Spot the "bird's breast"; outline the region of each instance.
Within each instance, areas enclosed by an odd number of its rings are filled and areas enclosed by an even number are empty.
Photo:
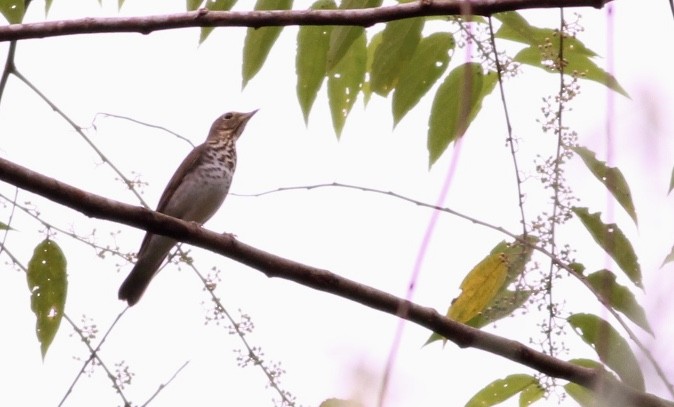
[[[222,204],[230,188],[236,164],[236,157],[217,150],[209,150],[202,161],[194,170],[187,174],[174,193],[165,213],[189,221],[204,223],[215,213]]]

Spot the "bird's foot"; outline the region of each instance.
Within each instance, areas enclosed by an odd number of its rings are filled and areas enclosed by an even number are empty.
[[[237,239],[237,235],[233,234],[234,233],[223,232],[222,235],[225,236],[229,237],[229,238],[237,240],[235,239]]]

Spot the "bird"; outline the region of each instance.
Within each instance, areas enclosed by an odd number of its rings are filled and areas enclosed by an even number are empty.
[[[214,215],[226,198],[234,175],[237,159],[235,144],[243,132],[248,122],[258,110],[247,113],[233,112],[225,113],[216,118],[204,143],[196,147],[187,155],[173,175],[162,193],[156,211],[170,216],[202,225]],[[137,262],[118,290],[118,298],[127,302],[130,307],[138,302],[165,259],[177,241],[171,238],[147,232],[138,251]]]

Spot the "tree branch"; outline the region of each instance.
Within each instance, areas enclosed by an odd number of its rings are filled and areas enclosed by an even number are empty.
[[[291,10],[228,12],[203,9],[189,12],[152,16],[105,18],[86,18],[0,26],[0,42],[15,40],[81,34],[125,32],[133,32],[148,34],[155,31],[181,28],[210,26],[249,27],[310,25],[343,25],[368,27],[378,23],[414,17],[464,14],[467,7],[473,15],[487,16],[500,12],[536,8],[585,7],[602,8],[610,0],[452,0],[427,0],[382,7],[362,9],[336,10]]]
[[[241,242],[228,234],[220,234],[204,229],[193,223],[183,221],[143,208],[108,199],[79,189],[0,158],[0,179],[18,187],[32,192],[81,212],[88,216],[122,223],[174,238],[215,252],[258,270],[270,277],[284,278],[315,289],[343,297],[381,311],[403,318],[434,331],[462,347],[472,347],[484,350],[532,368],[547,375],[571,381],[613,397],[617,396],[631,405],[647,406],[674,406],[674,404],[650,394],[638,391],[597,370],[585,368],[552,357],[514,341],[455,322],[441,315],[432,308],[424,307],[382,291],[339,276],[333,273],[286,259],[266,252]]]

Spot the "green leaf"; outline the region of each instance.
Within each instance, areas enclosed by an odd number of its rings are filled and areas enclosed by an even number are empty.
[[[31,308],[36,317],[36,334],[41,346],[41,351],[43,359],[58,330],[63,315],[67,290],[67,277],[65,256],[57,244],[53,240],[47,239],[37,245],[28,266],[27,273],[28,288],[31,294]]]
[[[198,9],[204,1],[205,0],[186,0],[186,5],[187,11],[192,11]]]
[[[576,383],[569,383],[564,385],[564,389],[568,395],[583,407],[598,407],[597,401],[595,400],[594,393],[586,388]],[[600,369],[606,372],[606,370],[602,364],[596,361],[588,359],[571,359],[569,362],[579,366],[586,367],[592,369]]]
[[[332,28],[331,26],[301,26],[299,30],[297,38],[296,66],[297,82],[296,88],[298,100],[304,116],[305,124],[308,122],[310,112],[318,92],[326,75],[326,59],[330,35]],[[318,0],[311,7],[312,10],[323,10],[336,8],[335,0]]]
[[[499,379],[494,381],[479,391],[466,403],[466,407],[485,407],[497,405],[532,385],[539,386],[538,381],[532,376],[524,374],[512,374],[503,379]]]
[[[47,15],[51,7],[53,0],[46,0],[45,3],[45,16]],[[121,1],[123,0],[119,0]]]
[[[318,407],[365,407],[361,402],[354,400],[342,399],[332,398],[323,401]]]
[[[204,7],[212,11],[229,11],[235,4],[237,0],[207,0]],[[201,30],[199,42],[200,44],[204,42],[208,37],[212,31],[213,31],[214,27],[202,27]]]
[[[432,332],[430,336],[424,344],[423,346],[425,346],[436,341],[440,341],[439,340],[443,341],[443,347],[446,342],[446,338],[445,338],[441,335],[435,332]]]
[[[507,272],[506,277],[502,284],[502,288],[484,310],[465,323],[476,328],[480,328],[502,318],[510,315],[523,304],[529,298],[533,291],[529,290],[522,290],[512,291],[505,289],[524,272],[526,265],[530,259],[533,251],[533,245],[537,243],[539,239],[531,234],[526,237],[527,244],[517,241],[510,243],[503,241],[496,245],[489,255],[500,255],[507,267]]]
[[[458,322],[465,323],[469,321],[481,312],[491,304],[496,296],[503,288],[508,272],[507,262],[503,253],[495,253],[487,256],[470,271],[464,279],[460,287],[462,291],[453,301],[447,312],[447,317]]]
[[[545,396],[545,391],[538,382],[526,387],[521,391],[519,401],[519,407],[526,407],[531,405]]]
[[[533,45],[537,43],[535,28],[529,24],[527,20],[518,13],[514,11],[497,13],[492,16],[502,23],[502,24],[495,34],[495,37],[528,44]]]
[[[421,37],[421,32],[424,26],[424,18],[412,18],[389,22],[383,32],[383,37],[381,43],[376,49],[374,56],[374,60],[370,71],[371,83],[371,90],[382,96],[387,96],[397,85],[402,68],[407,64],[416,49]]]
[[[568,383],[563,386],[567,394],[582,407],[598,407],[597,403],[592,392],[586,388],[575,383]]]
[[[668,263],[674,261],[674,246],[673,246],[668,256],[666,257],[661,266],[661,268]]]
[[[531,26],[525,18],[519,13],[515,11],[499,13],[494,15],[502,24],[495,34],[495,37],[527,44],[538,47],[549,47],[553,52],[557,53],[559,49],[559,37],[556,29],[542,28]],[[590,57],[598,56],[595,52],[589,49],[580,41],[574,37],[564,37],[564,53],[565,55],[571,52]]]
[[[479,63],[467,63],[454,68],[440,86],[436,94],[429,119],[429,125],[427,145],[429,153],[429,166],[433,165],[451,143],[463,135],[481,108],[482,101],[494,88],[498,76],[492,71],[485,75]]]
[[[454,37],[448,33],[435,33],[421,39],[410,61],[402,68],[392,101],[392,111],[395,125],[413,108],[435,83],[446,70],[450,60],[450,51],[454,49],[455,45]]]
[[[358,94],[362,88],[365,77],[365,70],[367,54],[365,33],[363,32],[356,40],[349,49],[342,60],[332,69],[328,73],[328,96],[334,130],[338,138],[340,137],[347,117],[357,98]]]
[[[565,391],[580,405],[584,407],[598,407],[621,406],[623,405],[621,398],[623,396],[614,394],[613,397],[605,392],[605,388],[602,395],[602,399],[598,399],[595,393],[588,389],[575,383],[569,383],[564,386]],[[580,358],[578,359],[572,359],[568,361],[582,367],[603,371],[605,375],[609,375],[617,380],[617,377],[611,372],[607,371],[602,364],[593,360]]]
[[[566,319],[580,337],[595,350],[601,361],[618,374],[622,381],[640,391],[644,391],[644,379],[636,358],[628,344],[610,324],[602,319],[594,315],[581,313],[572,315]]]
[[[248,28],[244,43],[242,71],[242,89],[258,73],[265,61],[273,45],[282,31],[282,27],[264,27],[260,28]],[[292,0],[257,0],[254,10],[286,10],[291,8],[292,4]]]
[[[521,290],[513,291],[506,289],[497,294],[489,306],[477,315],[469,320],[466,324],[475,328],[479,329],[505,317],[509,316],[523,305],[534,292],[533,290]]]
[[[332,30],[330,38],[329,48],[327,58],[327,70],[331,70],[340,62],[356,39],[360,37],[365,31],[363,27],[351,26],[335,26]],[[340,5],[339,9],[358,9],[379,7],[383,0],[343,0]]]
[[[674,168],[673,168],[670,180],[669,191],[668,189],[668,194],[671,193],[672,190],[674,190]]]
[[[615,77],[601,68],[587,56],[575,52],[571,52],[563,56],[567,62],[565,68],[565,73],[569,73],[580,78],[590,80],[602,84],[610,89],[611,89],[628,98],[629,98],[629,95],[624,88],[620,85]]]
[[[25,0],[2,0],[0,3],[0,12],[10,24],[16,24],[21,23],[25,13]]]
[[[628,98],[630,97],[625,90],[617,81],[614,76],[597,66],[588,56],[575,52],[569,52],[564,54],[564,58],[567,63],[564,68],[564,74],[573,75],[581,79],[586,79],[594,81],[604,85]],[[543,54],[542,49],[550,50],[553,48],[534,46],[530,46],[517,53],[512,61],[518,62],[542,69],[551,73],[558,73],[558,71],[552,67],[551,61],[556,57],[557,53]]]
[[[582,79],[587,79],[602,84],[607,87],[628,98],[629,98],[629,95],[625,89],[620,85],[615,77],[599,67],[597,64],[587,57],[582,55],[565,55],[565,59],[569,62],[565,69],[566,72],[570,72]]]
[[[601,363],[591,359],[581,358],[575,358],[570,360],[567,362],[583,367],[593,369],[600,369],[608,373],[608,372]]]
[[[585,267],[582,263],[574,262],[568,264],[569,268],[578,274],[583,275],[586,268]]]
[[[509,284],[516,280],[524,271],[526,265],[531,258],[535,245],[540,241],[535,235],[528,235],[524,237],[521,235],[517,238],[524,239],[526,243],[517,240],[511,243],[503,241],[494,248],[491,253],[502,253],[508,266],[508,275],[505,283]]]
[[[374,55],[383,38],[383,32],[380,31],[371,38],[369,43],[367,47],[367,53],[366,72],[370,72],[372,70],[372,66],[374,59]],[[364,97],[364,104],[367,105],[368,104],[372,94],[371,83],[371,78],[366,74],[366,79],[363,85],[362,90]]]
[[[633,322],[652,335],[653,333],[647,319],[644,311],[628,288],[616,282],[616,276],[608,270],[604,269],[591,274],[587,277],[588,281],[600,297],[609,305],[613,308],[622,313]]]
[[[579,146],[571,148],[583,161],[588,168],[599,181],[606,186],[606,187],[630,216],[636,224],[638,224],[637,217],[629,187],[624,177],[619,169],[614,167],[609,167],[606,163],[596,159],[595,153],[584,147]]]
[[[15,230],[12,228],[8,225],[3,222],[0,222],[0,230]]]
[[[642,281],[641,272],[637,257],[631,244],[624,234],[615,223],[609,224],[602,223],[600,217],[600,212],[590,214],[587,208],[577,207],[573,207],[572,210],[578,217],[597,243],[607,252],[635,285],[642,288]]]
[[[495,36],[499,38],[516,41],[530,46],[522,50],[514,57],[514,61],[526,64],[552,72],[557,72],[552,66],[552,61],[558,58],[560,46],[560,40],[558,30],[531,26],[518,12],[495,13],[494,17],[500,20],[502,24]],[[566,74],[573,74],[582,79],[587,79],[598,82],[623,95],[629,97],[627,93],[612,75],[601,69],[590,59],[598,55],[589,49],[579,40],[573,37],[564,37],[563,42],[563,54],[566,64],[564,69]]]
[[[520,242],[509,243],[502,241],[495,246],[486,257],[467,274],[460,287],[462,291],[458,297],[453,300],[447,312],[447,317],[474,327],[479,328],[511,314],[525,302],[533,292],[528,290],[508,291],[507,286],[524,271],[526,264],[530,259],[533,250],[530,246]],[[444,339],[440,334],[432,333],[425,344]],[[529,234],[525,240],[531,244],[537,244],[538,238]]]

